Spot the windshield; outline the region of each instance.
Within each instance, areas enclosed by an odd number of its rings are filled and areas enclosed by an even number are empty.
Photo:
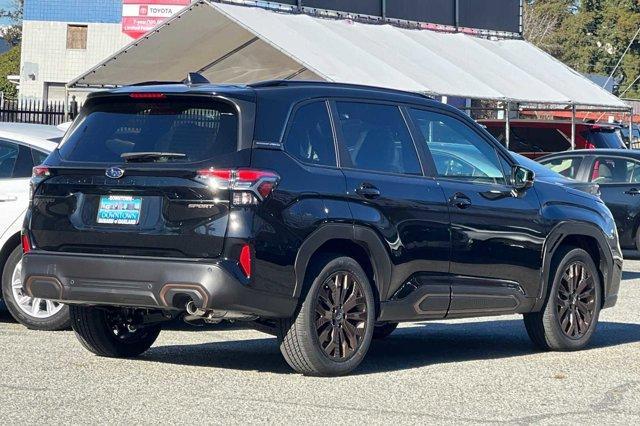
[[[178,97],[153,100],[124,98],[117,98],[99,98],[84,107],[73,128],[60,145],[59,150],[61,157],[69,161],[111,163],[119,163],[123,161],[123,155],[137,153],[152,153],[157,152],[179,154],[161,157],[157,161],[168,162],[198,162],[237,152],[238,141],[238,119],[236,111],[229,104],[208,99]]]

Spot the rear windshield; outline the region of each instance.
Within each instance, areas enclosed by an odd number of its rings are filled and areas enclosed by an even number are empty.
[[[238,117],[234,108],[227,103],[199,98],[173,97],[164,99],[152,100],[126,98],[108,99],[97,99],[85,105],[72,130],[65,138],[58,149],[63,159],[70,161],[108,163],[123,163],[122,154],[153,152],[181,154],[157,159],[163,162],[198,162],[228,155],[236,152],[238,148]]]
[[[624,143],[619,134],[613,129],[595,129],[591,131],[583,132],[582,135],[589,143],[594,148],[625,148]]]
[[[535,152],[555,152],[568,150],[571,146],[570,141],[558,130],[553,128],[539,127],[532,127],[510,126],[510,138],[509,149],[516,152],[534,153]],[[500,142],[504,145],[506,144],[506,132],[504,126],[499,127],[488,127],[487,130]]]

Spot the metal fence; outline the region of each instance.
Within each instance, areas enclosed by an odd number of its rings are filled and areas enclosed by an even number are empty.
[[[32,123],[37,124],[59,125],[65,121],[65,106],[64,101],[48,101],[21,99],[2,99],[0,102],[0,122]]]

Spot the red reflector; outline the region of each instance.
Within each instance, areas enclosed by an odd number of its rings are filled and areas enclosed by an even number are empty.
[[[130,97],[134,99],[166,99],[166,95],[162,93],[144,92],[135,92],[137,93],[132,93],[131,92]]]
[[[31,250],[31,245],[29,240],[28,235],[24,234],[21,237],[21,239],[23,254],[26,254],[30,252]]]
[[[273,190],[275,186],[275,182],[273,181],[265,181],[257,189],[260,195],[264,198],[268,197],[271,193]]]
[[[241,268],[246,277],[249,278],[251,277],[251,265],[252,267],[251,249],[249,245],[244,245],[241,250],[239,262]]]
[[[50,176],[50,171],[48,167],[44,166],[37,166],[32,168],[32,177],[46,177]]]

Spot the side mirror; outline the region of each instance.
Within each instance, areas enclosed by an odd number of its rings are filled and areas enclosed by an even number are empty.
[[[516,190],[525,190],[530,188],[533,186],[535,178],[535,173],[532,171],[520,165],[517,165],[512,168],[512,173],[511,180],[512,184]]]

